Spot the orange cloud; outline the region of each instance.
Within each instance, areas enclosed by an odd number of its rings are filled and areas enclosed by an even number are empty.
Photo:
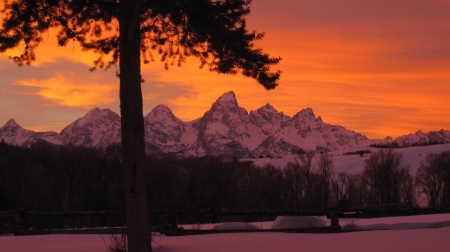
[[[75,83],[71,80],[59,74],[49,79],[39,80],[31,79],[33,80],[17,80],[16,85],[39,88],[35,94],[44,98],[44,99],[53,101],[57,105],[73,107],[83,107],[88,108],[102,104],[107,104],[115,101],[117,97],[113,97],[118,87],[104,84],[92,83]]]

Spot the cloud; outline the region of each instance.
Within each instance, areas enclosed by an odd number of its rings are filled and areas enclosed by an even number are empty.
[[[31,80],[17,80],[16,85],[27,87],[33,87],[39,90],[33,94],[42,97],[47,100],[53,101],[55,105],[75,107],[83,107],[87,108],[101,104],[108,104],[113,102],[118,98],[114,96],[117,87],[105,84],[91,83],[76,83],[60,74],[58,74],[48,79],[40,80],[33,79]]]

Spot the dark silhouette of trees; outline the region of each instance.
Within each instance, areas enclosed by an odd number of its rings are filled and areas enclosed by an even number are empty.
[[[270,66],[277,64],[280,59],[271,57],[254,46],[253,42],[263,37],[263,33],[249,32],[246,27],[245,16],[249,13],[251,0],[186,1],[176,0],[153,1],[139,0],[118,1],[104,0],[85,0],[77,1],[55,0],[14,0],[5,2],[0,37],[0,52],[24,45],[22,54],[10,57],[19,65],[29,64],[36,59],[35,50],[49,30],[53,29],[57,30],[58,45],[63,46],[72,41],[79,42],[84,50],[92,50],[100,55],[92,69],[107,68],[119,63],[121,124],[122,136],[122,160],[127,212],[128,247],[130,252],[151,251],[146,191],[144,181],[144,167],[145,153],[140,64],[153,61],[155,51],[168,69],[170,65],[182,65],[187,57],[192,56],[199,58],[201,67],[207,66],[211,71],[233,74],[241,72],[246,76],[254,78],[268,90],[276,87],[281,72],[270,72]]]
[[[310,150],[303,153],[297,155],[297,161],[300,167],[300,171],[302,175],[305,179],[307,184],[307,194],[308,198],[307,201],[310,207],[314,206],[313,205],[313,181],[312,168],[313,168],[312,164],[312,160],[315,155],[315,151]]]
[[[449,179],[450,171],[450,152],[446,152],[436,153],[431,153],[427,155],[425,162],[422,162],[419,168],[416,173],[416,181],[422,192],[426,195],[428,199],[428,203],[429,207],[436,209],[444,206],[448,206],[449,202],[448,198],[450,195],[450,177]]]
[[[275,167],[269,164],[262,167],[255,166],[249,161],[242,162],[217,156],[177,158],[172,156],[147,156],[144,165],[145,176],[144,181],[147,186],[147,195],[153,224],[166,224],[174,220],[157,214],[175,212],[179,210],[220,212],[227,211],[280,210],[295,211],[322,210],[331,206],[346,208],[369,206],[380,204],[396,204],[400,207],[416,207],[417,198],[422,194],[414,194],[416,186],[429,197],[429,207],[439,208],[446,207],[449,191],[450,152],[429,155],[417,172],[415,183],[413,177],[407,173],[407,166],[402,160],[401,154],[392,150],[381,150],[371,154],[362,172],[351,174],[342,173],[334,174],[332,159],[322,153],[316,166],[311,163],[310,176],[312,189],[310,194],[306,176],[298,162],[289,163],[283,167]],[[123,192],[123,178],[120,173],[121,168],[120,157],[113,153],[120,153],[120,145],[104,149],[86,148],[71,146],[56,147],[39,143],[27,149],[0,143],[0,211],[25,207],[28,211],[70,212],[77,211],[125,211],[125,204]],[[102,218],[83,219],[79,218],[60,218],[48,220],[35,220],[33,224],[35,228],[62,228],[93,227],[124,224],[123,219],[119,218],[106,219]],[[192,223],[218,221],[207,216],[195,216],[181,221]]]
[[[333,162],[328,152],[321,152],[318,163],[317,172],[317,183],[316,190],[317,206],[319,209],[328,206],[330,199],[330,193],[331,179],[334,174]]]
[[[301,171],[300,165],[296,161],[295,163],[289,162],[283,169],[285,192],[284,196],[287,203],[287,207],[291,209],[297,209],[304,208],[304,203],[306,196],[307,188],[305,187],[306,183],[306,179]]]
[[[376,204],[397,203],[401,205],[409,204],[412,202],[407,202],[404,200],[413,194],[412,182],[412,178],[409,172],[409,165],[405,163],[402,157],[402,154],[389,148],[390,149],[382,149],[377,152],[371,154],[369,158],[365,162],[363,173],[364,178],[368,188],[368,204]]]
[[[24,207],[29,211],[59,212],[88,211],[124,210],[124,203],[120,162],[116,159],[110,159],[104,150],[70,146],[56,147],[39,143],[26,149],[8,145],[0,146],[0,205],[0,211],[15,209]],[[32,223],[36,228],[69,228],[102,225],[116,225],[112,223],[84,220],[84,221],[65,218],[54,220],[47,220],[39,219]]]

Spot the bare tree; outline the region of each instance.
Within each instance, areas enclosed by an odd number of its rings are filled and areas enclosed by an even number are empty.
[[[321,152],[320,157],[318,161],[318,167],[317,171],[318,179],[318,188],[319,194],[317,195],[318,199],[318,207],[324,207],[328,206],[330,198],[330,193],[331,179],[334,173],[334,169],[333,162],[328,152]]]
[[[428,205],[433,208],[436,209],[441,207],[444,193],[445,185],[446,187],[445,178],[445,172],[446,167],[445,162],[445,154],[429,153],[426,158],[424,163],[422,161],[416,173],[416,180],[417,184],[420,188],[421,192],[427,196],[428,200]]]
[[[296,163],[289,162],[283,169],[285,191],[285,196],[286,204],[289,209],[299,209],[302,205],[303,202],[306,195],[306,189],[304,185],[306,184],[306,180],[300,170],[300,164]]]
[[[369,187],[368,203],[373,204],[396,203],[400,204],[404,203],[404,199],[401,198],[402,195],[410,194],[410,192],[401,191],[408,189],[401,186],[406,180],[410,179],[409,169],[409,165],[405,163],[402,157],[402,154],[389,148],[390,149],[382,149],[377,152],[371,154],[371,155],[365,162],[363,174]]]
[[[304,176],[305,177],[307,185],[307,194],[308,196],[307,201],[307,205],[311,208],[313,207],[312,203],[313,199],[313,195],[312,176],[312,160],[315,155],[315,151],[309,150],[304,153],[298,154],[296,159],[300,167],[300,171],[303,177]]]

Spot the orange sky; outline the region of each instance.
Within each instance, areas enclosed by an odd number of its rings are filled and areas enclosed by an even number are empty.
[[[274,56],[281,56],[283,61],[275,68],[282,70],[280,86],[271,91],[267,91],[253,80],[240,75],[232,76],[212,73],[205,69],[200,70],[198,60],[192,57],[182,68],[172,67],[167,72],[159,62],[145,65],[142,70],[145,81],[143,87],[145,115],[158,104],[167,104],[178,118],[186,121],[199,118],[222,93],[232,90],[236,93],[239,105],[250,111],[269,103],[277,109],[290,116],[308,106],[327,123],[338,124],[372,138],[395,137],[420,130],[424,131],[450,129],[450,0],[342,0],[338,1],[332,0],[255,0],[252,4],[252,13],[247,17],[249,30],[265,31],[266,37],[256,44]],[[81,51],[78,44],[69,44],[66,48],[56,47],[55,32],[50,32],[48,41],[40,46],[37,54],[38,60],[32,67],[18,67],[6,58],[14,52],[0,55],[0,126],[13,117],[22,127],[42,131],[53,130],[59,132],[69,123],[82,116],[94,107],[109,108],[118,112],[118,80],[115,76],[115,70],[88,72],[95,55]]]

